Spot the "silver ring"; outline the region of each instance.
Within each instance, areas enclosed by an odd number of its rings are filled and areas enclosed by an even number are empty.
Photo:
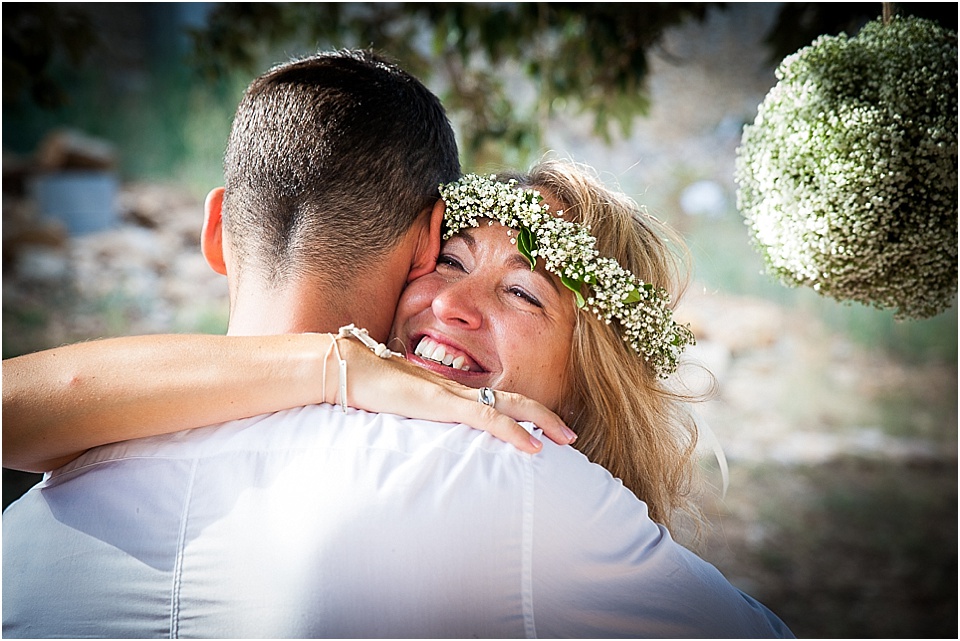
[[[478,402],[487,405],[491,407],[495,407],[496,401],[494,390],[488,387],[483,387],[478,390]]]

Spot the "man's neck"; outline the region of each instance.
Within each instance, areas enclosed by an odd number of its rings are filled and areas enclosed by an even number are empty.
[[[312,282],[289,284],[280,288],[247,286],[241,287],[232,303],[228,335],[268,335],[311,332],[336,332],[340,327],[351,323],[368,329],[371,335],[382,342],[388,339],[396,306],[403,283],[376,282],[369,285],[359,284],[348,293],[336,292]]]

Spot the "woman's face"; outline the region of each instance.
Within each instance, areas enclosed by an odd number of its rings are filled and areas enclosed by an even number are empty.
[[[572,293],[562,285],[559,279],[543,269],[541,260],[534,272],[507,235],[507,229],[499,224],[482,221],[480,227],[465,230],[448,240],[442,248],[436,270],[410,283],[400,299],[393,334],[404,342],[407,358],[414,363],[471,387],[489,387],[523,394],[556,411],[559,406],[569,358],[576,311]]]

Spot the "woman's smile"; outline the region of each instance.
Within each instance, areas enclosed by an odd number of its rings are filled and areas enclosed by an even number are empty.
[[[472,368],[468,362],[468,357],[452,346],[441,343],[433,339],[428,336],[424,336],[419,343],[414,351],[414,354],[423,358],[437,363],[441,363],[445,366],[458,370],[469,371],[476,371],[480,368]]]

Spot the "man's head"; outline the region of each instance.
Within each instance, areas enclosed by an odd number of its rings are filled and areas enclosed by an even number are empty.
[[[239,104],[225,154],[225,189],[222,202],[222,229],[232,292],[250,282],[269,288],[285,287],[292,282],[317,282],[336,296],[353,290],[351,279],[396,248],[415,222],[439,200],[438,184],[459,178],[459,161],[453,132],[438,98],[416,79],[378,55],[364,51],[345,51],[319,54],[277,66],[253,81]]]

